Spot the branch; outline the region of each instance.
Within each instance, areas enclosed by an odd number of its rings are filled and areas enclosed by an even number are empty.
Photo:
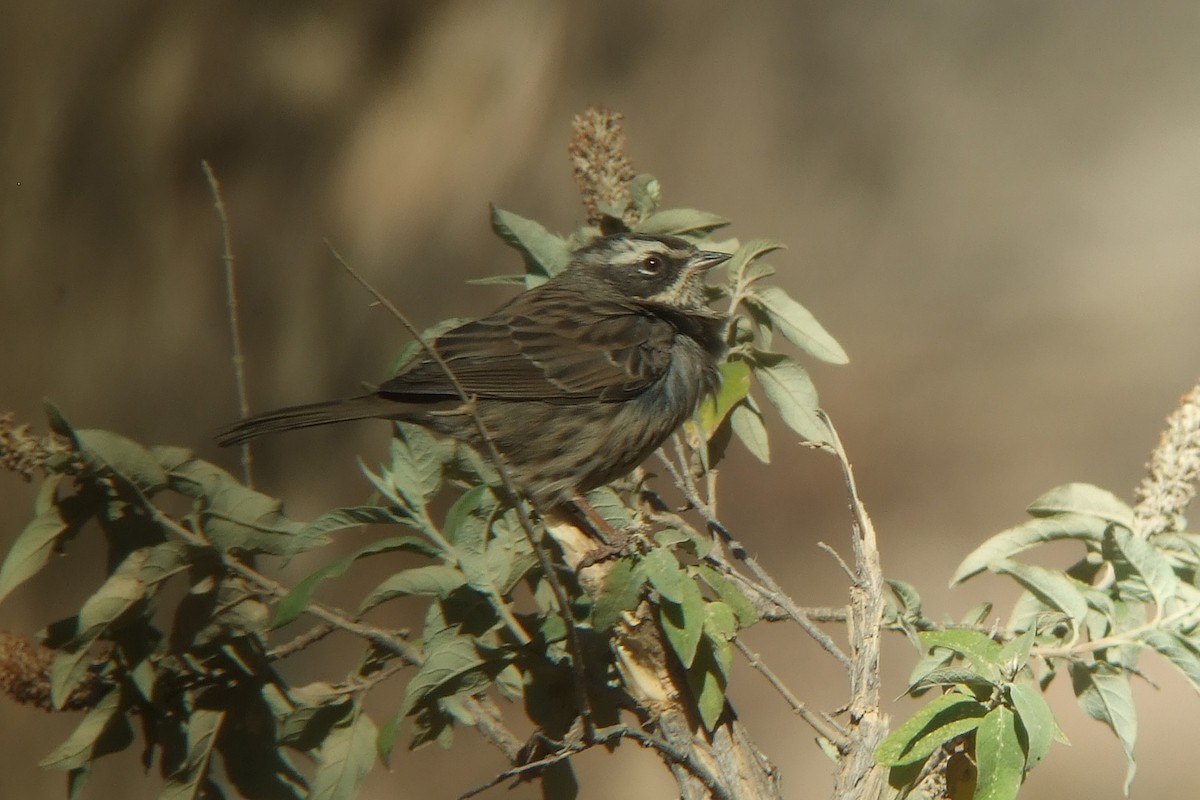
[[[231,239],[230,227],[219,184],[214,172],[206,159],[201,161],[213,198],[213,204],[220,222],[223,244],[223,255],[226,297],[231,338],[231,354],[240,413],[242,417],[251,416],[247,393],[237,296],[235,285],[235,263]],[[241,459],[244,484],[249,487],[253,487],[251,446],[248,440],[241,444]]]

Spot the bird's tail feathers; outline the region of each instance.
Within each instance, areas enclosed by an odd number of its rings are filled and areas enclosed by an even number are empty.
[[[219,445],[228,446],[270,433],[368,418],[389,416],[388,411],[395,411],[395,404],[372,394],[350,398],[288,407],[266,412],[243,419],[224,428],[218,432],[216,438]]]

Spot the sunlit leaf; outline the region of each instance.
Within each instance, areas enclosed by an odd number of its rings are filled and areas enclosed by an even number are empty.
[[[1089,515],[1121,525],[1130,530],[1133,524],[1133,512],[1130,506],[1108,491],[1087,483],[1069,483],[1050,490],[1031,503],[1027,510],[1031,515],[1040,516],[1068,513]]]
[[[975,752],[978,774],[974,800],[1015,800],[1023,779],[1025,759],[1017,734],[1014,715],[1011,709],[1002,704],[989,711],[979,724],[975,737]]]
[[[1099,543],[1107,526],[1107,522],[1092,515],[1069,513],[1063,513],[1052,516],[1033,519],[994,535],[973,551],[960,563],[951,580],[951,587],[985,570],[990,563],[1008,558],[1036,545],[1051,541],[1066,539]]]
[[[317,764],[310,796],[311,800],[353,800],[366,776],[373,767],[376,755],[375,746],[378,731],[372,720],[357,705],[346,720],[332,730],[317,752]]]
[[[753,371],[767,398],[779,411],[784,422],[807,441],[818,443],[829,443],[829,433],[827,425],[818,415],[818,401],[816,389],[806,371],[797,362],[777,354],[760,353],[756,355]]]
[[[493,206],[491,212],[492,228],[504,241],[521,253],[526,263],[528,275],[532,278],[543,280],[563,270],[569,262],[571,254],[565,240],[549,231],[539,223]]]
[[[842,347],[823,327],[810,312],[778,286],[756,286],[747,293],[746,301],[756,304],[766,312],[774,328],[793,344],[814,357],[831,364],[844,364],[848,362],[848,357]]]
[[[1116,735],[1125,753],[1127,766],[1124,789],[1127,793],[1135,772],[1134,747],[1137,736],[1137,717],[1131,689],[1129,675],[1107,664],[1071,661],[1069,667],[1073,688],[1080,707],[1092,718],[1105,723]]]
[[[1065,739],[1050,707],[1043,695],[1032,680],[1020,680],[1010,686],[1009,690],[1018,724],[1025,730],[1028,748],[1026,760],[1027,769],[1031,769],[1039,763],[1048,752],[1052,742],[1057,738]]]
[[[635,226],[635,230],[640,233],[679,235],[701,233],[706,233],[729,224],[729,220],[715,214],[688,208],[677,208],[675,209],[665,209],[652,214]]]
[[[1011,576],[1044,603],[1068,615],[1073,621],[1077,629],[1082,629],[1088,610],[1088,604],[1083,592],[1085,585],[1078,583],[1064,573],[1035,565],[1026,564],[1009,559],[1001,559],[989,565],[994,572]]]
[[[405,596],[434,596],[445,598],[455,590],[465,585],[467,581],[466,577],[458,568],[448,565],[439,564],[411,568],[396,573],[383,580],[360,604],[360,614],[394,598]]]
[[[900,766],[922,762],[944,744],[976,728],[987,711],[987,707],[971,696],[953,692],[935,698],[889,735],[875,751],[876,762],[884,766]]]

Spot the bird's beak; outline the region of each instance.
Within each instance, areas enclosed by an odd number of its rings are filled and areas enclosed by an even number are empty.
[[[730,259],[732,254],[723,253],[714,251],[699,251],[690,258],[688,264],[689,268],[697,270],[706,271]]]

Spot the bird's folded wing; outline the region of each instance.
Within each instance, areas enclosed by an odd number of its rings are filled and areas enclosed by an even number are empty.
[[[487,398],[568,403],[622,400],[638,393],[663,375],[669,366],[674,330],[669,323],[628,304],[600,304],[583,299],[558,298],[552,303],[541,303],[535,308],[515,301],[489,317],[458,327],[440,336],[433,345],[469,394]],[[379,387],[380,394],[402,400],[437,397],[457,397],[457,393],[439,364],[426,357]]]

